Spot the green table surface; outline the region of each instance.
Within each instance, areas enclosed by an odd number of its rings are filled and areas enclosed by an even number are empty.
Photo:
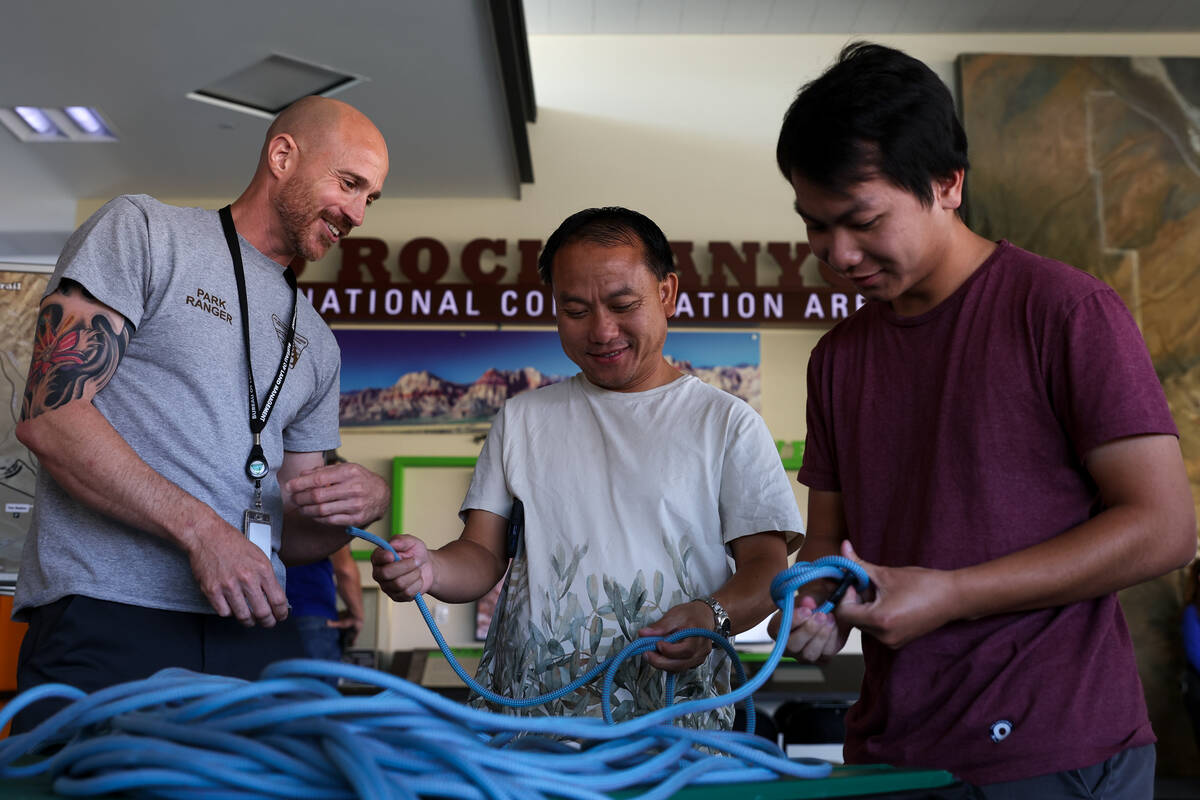
[[[956,782],[950,773],[939,771],[897,769],[882,765],[835,766],[832,776],[822,779],[784,779],[767,782],[724,784],[686,788],[673,796],[673,800],[800,800],[810,798],[877,797],[888,793],[947,786]],[[0,781],[0,798],[7,800],[44,800],[57,797],[45,778]],[[624,791],[614,794],[614,799],[635,797],[645,789]]]
[[[787,778],[766,782],[723,784],[688,787],[672,796],[672,800],[781,800],[804,800],[809,798],[876,797],[889,793],[941,787],[953,785],[956,781],[953,775],[946,771],[897,769],[886,765],[836,765],[831,776],[821,779],[797,779]],[[614,798],[636,797],[637,791],[614,793]]]

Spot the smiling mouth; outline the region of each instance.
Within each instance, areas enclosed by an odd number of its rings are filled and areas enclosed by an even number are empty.
[[[338,228],[328,221],[322,220],[324,223],[333,241],[336,242],[342,236],[342,232]]]
[[[594,359],[602,361],[608,361],[613,360],[618,357],[629,348],[621,348],[615,350],[589,353],[589,356]]]

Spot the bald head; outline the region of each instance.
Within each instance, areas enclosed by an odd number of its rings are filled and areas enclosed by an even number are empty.
[[[260,168],[266,160],[272,141],[282,133],[292,137],[301,148],[314,152],[324,152],[349,140],[377,147],[386,156],[386,145],[382,135],[366,115],[344,102],[329,98],[314,95],[302,98],[281,111],[268,128],[260,158]]]

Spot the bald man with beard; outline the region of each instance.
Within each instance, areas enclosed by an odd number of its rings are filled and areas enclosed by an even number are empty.
[[[363,220],[367,206],[379,197],[389,166],[384,138],[367,117],[343,102],[310,96],[285,109],[270,126],[251,183],[231,205],[219,211],[169,206],[145,195],[117,197],[74,232],[57,263],[41,305],[17,434],[41,462],[33,521],[23,550],[13,617],[30,623],[19,657],[18,690],[57,681],[90,691],[173,667],[253,679],[271,661],[298,654],[298,639],[286,624],[285,566],[322,559],[346,543],[345,525],[366,525],[382,516],[391,500],[385,482],[356,463],[324,466],[323,452],[338,447],[339,353],[331,332],[302,294],[288,265],[297,255],[315,261]],[[39,702],[16,719],[13,730],[25,730],[55,709]]]

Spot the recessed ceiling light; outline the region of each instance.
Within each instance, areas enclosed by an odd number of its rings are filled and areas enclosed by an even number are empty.
[[[116,142],[117,138],[109,124],[98,110],[92,107],[72,106],[62,108],[26,106],[0,107],[0,121],[21,141],[33,143],[50,142]]]
[[[188,98],[216,105],[260,117],[270,119],[296,100],[311,95],[329,96],[365,80],[363,77],[281,55],[275,54],[213,83],[187,94]]]
[[[70,118],[81,129],[92,136],[103,135],[111,135],[103,121],[93,109],[83,106],[68,106],[63,109]]]
[[[16,106],[13,110],[35,133],[45,136],[65,136],[41,108],[29,106]]]

